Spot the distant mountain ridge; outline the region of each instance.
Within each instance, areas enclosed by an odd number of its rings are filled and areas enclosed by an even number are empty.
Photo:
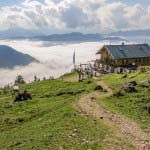
[[[21,39],[30,38],[34,36],[37,36],[42,35],[35,30],[20,29],[7,29],[9,30],[0,31],[0,39]]]
[[[49,41],[67,42],[74,41],[79,42],[94,41],[111,40],[124,40],[124,37],[126,40],[126,37],[134,37],[138,36],[143,37],[149,36],[150,38],[150,29],[140,30],[121,31],[114,32],[107,34],[94,33],[90,34],[84,34],[79,32],[75,32],[63,34],[49,34],[49,32],[45,33],[41,33],[40,31],[36,30],[18,29],[8,29],[10,30],[0,31],[0,39],[9,39],[13,40],[18,39],[16,40],[23,39],[39,40],[48,41]]]
[[[150,29],[145,29],[147,30],[136,30],[126,31],[122,31],[114,32],[107,35],[110,36],[119,36],[126,37],[139,36],[143,36],[147,37],[145,36],[150,36]]]
[[[94,41],[109,40],[123,40],[122,38],[118,37],[110,37],[104,36],[101,34],[95,33],[97,34],[85,34],[78,32],[71,32],[73,33],[63,34],[56,34],[45,36],[39,36],[32,38],[36,40],[49,41],[72,41],[72,42],[74,41],[79,42]]]
[[[27,54],[22,54],[24,53],[19,52],[12,48],[8,46],[4,45],[0,45],[0,68],[14,68],[16,66],[28,65],[30,63],[37,60],[34,59],[34,58]]]

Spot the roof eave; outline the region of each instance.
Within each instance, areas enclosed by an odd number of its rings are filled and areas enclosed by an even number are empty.
[[[147,57],[132,57],[120,58],[114,58],[114,60],[127,59],[133,59],[146,58],[150,58],[149,56]]]
[[[99,50],[98,51],[96,54],[97,55],[98,54],[102,54],[100,53],[101,51],[105,46],[104,46]]]

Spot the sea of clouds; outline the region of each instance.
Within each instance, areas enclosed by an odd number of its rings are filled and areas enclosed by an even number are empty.
[[[74,50],[76,53],[76,64],[85,63],[89,61],[96,60],[94,59],[101,57],[96,55],[96,53],[104,44],[108,44],[110,42],[96,42],[76,43],[68,43],[70,44],[64,43],[59,44],[55,43],[39,41],[19,40],[12,40],[14,41],[6,40],[0,40],[0,45],[6,45],[10,46],[20,52],[31,55],[32,56],[37,59],[40,63],[36,63],[36,62],[32,63],[27,66],[18,66],[13,69],[0,69],[0,86],[4,86],[4,85],[12,83],[13,84],[15,79],[17,75],[22,75],[27,83],[33,81],[35,75],[40,78],[42,79],[44,77],[48,78],[51,76],[58,77],[66,73],[70,72],[73,67],[72,58],[73,60],[73,56]]]

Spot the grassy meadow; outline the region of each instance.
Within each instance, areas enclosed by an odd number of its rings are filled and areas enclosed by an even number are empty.
[[[109,128],[105,125],[99,120],[85,115],[81,115],[76,109],[74,105],[81,95],[88,93],[94,90],[96,83],[93,79],[87,79],[82,82],[63,82],[60,78],[55,80],[48,80],[29,84],[25,84],[20,87],[22,92],[26,88],[31,94],[34,99],[23,102],[18,102],[11,106],[10,101],[15,98],[9,94],[5,95],[1,92],[0,95],[1,99],[0,100],[0,149],[5,150],[28,150],[32,149],[37,150],[75,150],[85,150],[90,149],[95,150],[104,149],[110,149],[119,150],[124,144],[127,149],[133,149],[127,139],[115,137],[112,133],[112,129]],[[77,91],[81,89],[85,90],[81,93],[73,95],[71,94],[59,94],[68,91]],[[69,73],[69,78],[71,75]],[[88,82],[90,80],[93,82]],[[67,75],[64,76],[67,77]]]
[[[137,92],[129,93],[124,92],[122,96],[115,96],[115,95],[109,98],[106,98],[98,100],[99,105],[100,104],[107,109],[112,111],[115,113],[123,114],[124,115],[134,120],[141,125],[142,129],[147,132],[150,132],[150,110],[145,108],[150,108],[150,89],[148,88],[144,88],[137,85],[136,88]],[[101,75],[98,80],[102,80],[104,82],[113,90],[114,94],[118,92],[121,88],[121,86],[126,82],[135,81],[138,83],[137,84],[144,80],[150,80],[150,74],[146,73],[142,73],[138,71],[137,72],[129,74],[128,74],[127,78],[122,78],[122,75],[118,74],[113,74]]]

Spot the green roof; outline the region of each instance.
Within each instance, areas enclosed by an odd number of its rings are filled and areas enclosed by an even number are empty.
[[[149,58],[150,56],[150,46],[147,44],[141,44],[127,45],[121,44],[123,45],[106,45],[102,48],[105,48],[110,54],[113,58],[114,59],[118,59],[133,58]]]

